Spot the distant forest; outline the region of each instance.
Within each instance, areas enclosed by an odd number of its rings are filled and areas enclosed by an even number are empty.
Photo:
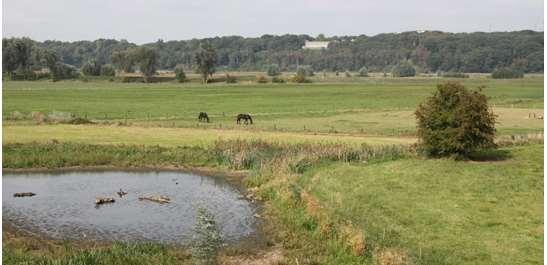
[[[364,66],[371,71],[388,71],[402,61],[411,61],[421,72],[432,72],[443,71],[489,73],[497,68],[509,66],[521,68],[524,72],[544,72],[544,33],[526,30],[525,31],[482,33],[449,33],[436,31],[392,33],[388,34],[332,37],[301,35],[265,35],[255,38],[246,38],[238,36],[232,36],[176,41],[167,41],[159,40],[155,42],[141,45],[154,49],[157,54],[157,69],[174,69],[177,64],[181,64],[188,69],[194,68],[194,55],[203,41],[209,42],[216,51],[217,59],[217,70],[264,71],[268,65],[277,64],[282,71],[294,71],[297,65],[309,65],[316,71],[355,71]],[[99,64],[112,64],[112,54],[139,46],[124,40],[99,39],[94,41],[82,41],[68,42],[56,41],[32,42],[38,47],[55,52],[61,62],[79,68],[85,63],[92,60]],[[329,49],[319,50],[302,50],[306,40],[330,40]]]

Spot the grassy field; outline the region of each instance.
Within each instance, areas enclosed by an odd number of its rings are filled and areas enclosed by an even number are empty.
[[[299,183],[318,198],[328,215],[341,220],[348,220],[365,231],[366,238],[372,242],[373,247],[403,249],[420,264],[541,264],[543,260],[543,146],[535,145],[501,150],[511,158],[495,162],[460,162],[447,159],[429,160],[413,158],[369,165],[349,164],[331,164],[311,170]]]
[[[244,171],[245,177],[242,182],[255,197],[263,202],[264,232],[269,243],[262,251],[249,253],[242,249],[222,251],[220,260],[225,264],[265,264],[275,257],[279,264],[541,264],[543,259],[543,144],[541,139],[518,145],[509,144],[497,151],[476,154],[471,161],[422,158],[410,145],[416,142],[413,111],[444,79],[428,77],[409,78],[353,77],[349,80],[331,76],[323,80],[319,74],[311,84],[258,84],[248,81],[233,85],[217,83],[206,86],[195,83],[178,84],[173,82],[149,84],[109,82],[105,80],[48,82],[3,82],[3,169],[86,167],[148,167],[163,168],[206,167],[221,171]],[[125,259],[126,264],[191,264],[191,256],[187,251],[166,246],[117,244],[98,247],[67,247],[67,241],[36,244],[34,240],[4,234],[4,263],[81,264],[106,264]],[[460,80],[472,89],[482,85],[498,118],[498,136],[512,139],[509,135],[543,133],[543,120],[528,117],[532,114],[543,115],[543,75],[511,80],[495,80],[480,76]],[[38,124],[30,117],[33,110],[46,114],[56,111],[89,118],[97,123],[90,125],[72,125],[49,122]],[[234,115],[247,112],[253,114],[255,125],[235,126]],[[213,121],[209,124],[196,123],[197,114],[201,111],[207,111]]]
[[[209,85],[168,83],[146,84],[121,83],[104,81],[90,82],[72,81],[54,82],[3,82],[3,119],[10,119],[16,111],[28,116],[33,111],[48,113],[60,111],[96,120],[126,121],[143,126],[196,127],[201,126],[228,129],[241,129],[235,123],[235,116],[239,113],[252,113],[256,124],[247,127],[264,130],[277,131],[312,132],[332,133],[336,132],[381,135],[412,136],[415,131],[413,113],[418,103],[428,96],[443,79],[430,78],[400,79],[391,78],[383,79],[370,78],[358,83],[317,83],[300,85],[292,84],[215,84]],[[543,79],[535,77],[515,80],[497,80],[481,78],[462,80],[469,87],[486,86],[484,90],[500,117],[500,133],[522,133],[542,130],[542,120],[528,120],[529,113],[543,113]],[[197,114],[205,110],[210,116],[213,123],[197,125]]]
[[[347,135],[341,134],[321,134],[286,132],[274,132],[254,130],[201,129],[197,128],[167,128],[128,126],[78,125],[53,125],[31,126],[14,125],[14,126],[3,126],[3,143],[12,143],[45,142],[56,140],[93,144],[135,144],[169,146],[209,146],[217,140],[260,140],[269,142],[292,143],[343,143],[353,145],[369,144],[373,145],[394,144],[413,144],[417,139],[410,137],[394,137]]]

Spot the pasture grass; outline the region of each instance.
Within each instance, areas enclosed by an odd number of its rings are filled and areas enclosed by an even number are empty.
[[[299,184],[319,201],[320,207],[334,220],[350,222],[364,231],[368,249],[373,256],[374,250],[391,249],[402,249],[417,264],[543,264],[543,184],[543,145],[529,145],[502,149],[496,152],[503,158],[499,161],[456,161],[449,159],[435,159],[409,158],[367,165],[338,163],[315,167],[298,180]]]
[[[412,135],[415,131],[413,112],[418,104],[433,92],[436,85],[447,80],[440,78],[363,78],[354,82],[340,83],[318,82],[310,84],[218,84],[204,85],[192,83],[155,83],[151,84],[135,83],[63,81],[58,82],[38,81],[3,81],[3,119],[7,120],[15,113],[28,116],[34,111],[45,113],[56,111],[67,112],[78,116],[100,121],[127,121],[144,126],[173,126],[182,127],[237,128],[234,117],[239,113],[252,113],[256,123],[250,127],[262,130],[332,133],[336,132],[384,135]],[[469,78],[462,82],[470,88],[485,86],[483,90],[490,98],[490,102],[500,114],[501,119],[511,119],[510,123],[505,122],[500,125],[503,133],[536,131],[542,128],[540,120],[529,122],[525,120],[530,112],[543,112],[543,79],[539,77],[528,77],[523,79],[507,80],[497,80],[485,78]],[[211,124],[197,124],[197,114],[202,111],[207,112],[212,120]]]

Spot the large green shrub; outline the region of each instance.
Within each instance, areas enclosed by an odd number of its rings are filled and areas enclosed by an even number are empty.
[[[493,79],[505,79],[522,78],[525,76],[524,75],[523,71],[522,71],[517,68],[503,67],[504,68],[499,68],[494,70],[491,75]]]
[[[416,75],[416,70],[414,66],[410,61],[406,60],[407,61],[403,61],[397,65],[392,69],[392,73],[394,77],[412,77]]]
[[[462,84],[455,82],[447,82],[437,86],[437,90],[434,94],[419,105],[415,113],[418,123],[418,135],[420,139],[420,146],[427,155],[434,156],[448,156],[453,155],[465,157],[472,153],[481,149],[494,147],[495,125],[495,116],[488,104],[487,97],[479,91],[472,91],[465,88]]]

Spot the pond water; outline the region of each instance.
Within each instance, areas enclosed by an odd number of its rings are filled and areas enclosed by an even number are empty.
[[[221,179],[193,174],[170,171],[152,172],[93,171],[93,172],[34,173],[3,174],[3,220],[18,229],[59,239],[123,241],[151,241],[176,244],[189,244],[193,238],[196,213],[199,207],[204,207],[214,215],[223,237],[227,242],[236,241],[253,233],[255,228],[254,207],[242,197],[237,189]],[[138,196],[163,195],[171,199],[171,203],[161,204],[150,201],[140,201]],[[116,201],[110,204],[103,204],[96,208],[95,197],[113,197]],[[37,194],[32,197],[13,197],[16,192],[32,192]],[[121,189],[128,192],[127,196],[120,197],[115,193]]]

